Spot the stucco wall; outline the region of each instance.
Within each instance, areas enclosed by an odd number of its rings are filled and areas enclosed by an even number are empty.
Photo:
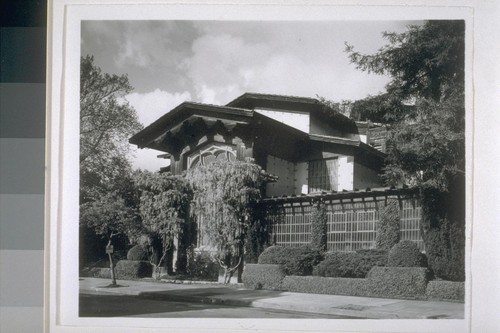
[[[255,111],[268,117],[274,119],[287,125],[295,128],[306,133],[309,133],[310,127],[310,118],[309,113],[305,112],[295,112],[275,111],[273,110],[256,108]]]
[[[353,186],[354,164],[354,158],[352,157],[343,156],[338,159],[339,163],[338,180],[338,191],[347,190],[353,190]]]

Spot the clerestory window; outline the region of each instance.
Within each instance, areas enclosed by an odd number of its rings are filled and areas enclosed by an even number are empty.
[[[326,159],[309,161],[308,176],[309,189],[309,193],[337,190],[338,188],[338,171],[339,163],[337,158],[333,158],[331,159]]]

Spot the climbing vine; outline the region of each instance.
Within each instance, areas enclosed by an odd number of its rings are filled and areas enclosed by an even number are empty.
[[[216,161],[208,165],[202,165],[189,170],[186,176],[193,189],[193,200],[191,213],[199,218],[203,219],[201,232],[206,234],[213,246],[217,248],[217,260],[225,272],[225,282],[228,283],[231,277],[241,263],[246,234],[253,219],[253,212],[256,203],[261,197],[260,187],[264,180],[265,174],[259,166],[251,162],[233,161]]]

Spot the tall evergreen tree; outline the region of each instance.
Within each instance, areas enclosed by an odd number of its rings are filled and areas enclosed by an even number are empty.
[[[383,33],[388,43],[375,54],[365,55],[355,51],[353,46],[347,45],[346,49],[351,61],[358,69],[372,73],[389,75],[392,79],[386,87],[387,92],[379,96],[371,96],[359,103],[366,108],[354,113],[368,120],[381,120],[389,124],[388,157],[383,176],[389,185],[409,184],[420,188],[424,212],[423,235],[431,265],[438,276],[456,280],[464,280],[464,261],[465,183],[465,125],[464,80],[465,21],[428,21],[420,26],[411,26],[403,33]]]

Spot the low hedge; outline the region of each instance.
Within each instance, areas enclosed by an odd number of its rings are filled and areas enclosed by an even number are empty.
[[[244,269],[243,273],[242,278],[243,283],[246,288],[253,289],[280,290],[282,289],[282,282],[285,277],[285,273],[280,265],[268,264],[247,264]]]
[[[465,287],[463,282],[459,282],[445,281],[434,280],[429,282],[427,286],[426,292],[426,296],[430,299],[443,300],[450,300],[455,301],[464,302],[465,292]]]
[[[119,279],[135,279],[147,277],[152,277],[153,267],[150,262],[144,261],[120,260],[116,265],[115,269],[116,277]]]
[[[414,242],[407,240],[403,240],[397,244],[389,251],[388,260],[387,266],[394,267],[427,267],[427,259],[425,254],[421,253],[417,246]]]
[[[375,297],[398,298],[424,298],[426,294],[426,288],[429,277],[429,272],[426,268],[410,267],[373,267],[366,279],[352,278],[340,278],[309,276],[286,276],[283,280],[282,285],[282,289],[286,291],[324,294]]]
[[[348,278],[337,278],[313,276],[286,276],[282,283],[283,290],[294,292],[324,294],[339,295],[362,296],[367,296],[369,292],[366,279]]]
[[[309,246],[304,246],[296,248],[286,248],[278,246],[271,246],[264,250],[262,254],[259,257],[258,264],[266,264],[281,265],[286,275],[296,275],[300,276],[311,275],[313,271],[313,267],[319,263],[323,258],[323,257],[320,251]]]
[[[330,277],[359,278],[364,278],[373,266],[385,266],[387,263],[387,251],[374,249],[370,249],[368,250],[359,250],[355,252],[331,252],[326,254],[324,260],[314,267],[313,271],[313,275],[317,276]]]
[[[430,271],[426,268],[420,267],[373,267],[368,274],[367,277],[370,289],[370,296],[412,298],[416,296],[425,296],[427,284],[431,277]]]
[[[83,277],[88,277],[103,278],[110,279],[111,275],[110,268],[94,267],[92,268],[84,268],[81,273],[80,275]]]

